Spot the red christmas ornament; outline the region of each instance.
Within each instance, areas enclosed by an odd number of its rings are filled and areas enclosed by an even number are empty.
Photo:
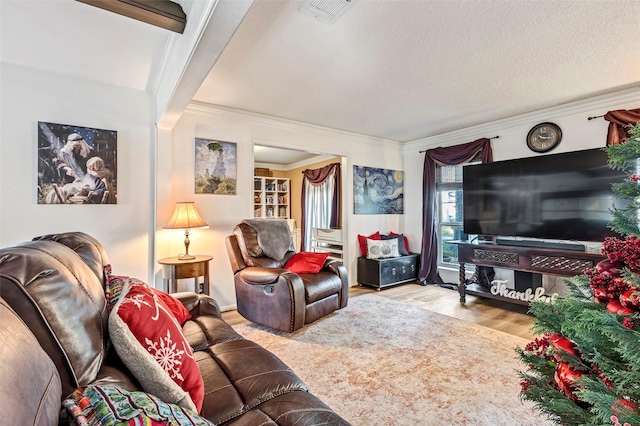
[[[616,278],[621,276],[622,269],[625,268],[623,264],[619,262],[612,262],[606,259],[601,261],[596,264],[595,268],[596,272],[602,274],[610,276],[613,278]]]
[[[626,291],[620,295],[619,300],[622,305],[626,308],[631,309],[635,311],[640,310],[640,289],[636,288],[631,289]]]
[[[575,383],[584,373],[578,370],[573,369],[567,363],[563,362],[559,362],[556,368],[554,376],[555,381],[562,392],[569,398],[573,400],[579,400],[574,393],[577,388]]]
[[[610,300],[617,300],[621,293],[629,289],[630,285],[621,276],[621,272],[624,267],[624,263],[607,260],[602,260],[592,269],[585,271],[589,278],[590,284],[595,302],[605,304]]]
[[[563,336],[557,333],[549,335],[549,340],[552,344],[556,350],[555,356],[556,360],[561,361],[561,357],[559,353],[561,351],[568,353],[575,356],[579,356],[575,343]]]
[[[610,300],[608,303],[606,308],[608,312],[614,313],[614,314],[619,312],[623,307],[621,303],[619,301],[615,300]]]
[[[620,315],[629,315],[634,313],[635,311],[632,309],[625,307],[617,300],[610,300],[608,303],[606,308],[609,312]]]

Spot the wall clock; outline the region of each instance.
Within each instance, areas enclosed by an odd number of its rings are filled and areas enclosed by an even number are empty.
[[[527,146],[533,151],[540,153],[547,152],[555,148],[560,142],[562,138],[562,133],[560,127],[553,123],[545,122],[535,125],[529,132],[526,139]]]

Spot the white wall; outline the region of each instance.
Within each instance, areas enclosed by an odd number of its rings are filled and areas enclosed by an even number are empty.
[[[160,230],[169,217],[175,201],[194,201],[203,218],[211,226],[206,230],[194,230],[191,234],[190,254],[209,254],[214,256],[211,266],[212,294],[225,310],[235,306],[235,295],[232,273],[223,240],[240,220],[251,217],[253,213],[253,142],[287,148],[294,148],[345,156],[343,163],[343,227],[348,235],[345,264],[349,272],[351,285],[356,285],[356,260],[359,255],[357,244],[357,234],[373,234],[376,230],[402,232],[403,215],[353,215],[353,165],[402,170],[402,150],[399,144],[291,122],[286,122],[249,114],[241,114],[221,109],[192,105],[182,117],[173,130],[173,143],[171,148],[161,142],[159,149],[159,169],[165,169],[170,160],[172,173],[171,184],[158,186],[158,214],[158,256],[174,256],[183,250],[183,235],[175,232]],[[194,137],[234,142],[238,144],[237,195],[222,195],[194,194]],[[160,286],[161,276],[158,272],[156,285]]]
[[[1,130],[0,147],[0,246],[12,245],[42,234],[77,230],[90,233],[105,245],[115,273],[137,277],[164,287],[156,259],[176,255],[182,248],[183,235],[178,231],[162,231],[176,201],[194,200],[210,229],[192,231],[191,253],[212,254],[212,293],[226,309],[235,305],[232,275],[223,241],[238,221],[252,215],[253,142],[345,156],[343,173],[344,227],[347,233],[346,263],[352,285],[356,283],[357,235],[381,231],[403,232],[408,236],[411,248],[417,251],[421,244],[422,170],[424,156],[420,150],[463,143],[483,137],[501,136],[493,142],[495,160],[500,160],[537,155],[526,149],[525,136],[532,126],[543,121],[554,121],[563,129],[563,142],[553,153],[604,146],[608,123],[602,119],[587,121],[588,116],[601,115],[610,110],[640,108],[640,92],[636,89],[480,125],[403,145],[321,128],[219,109],[191,106],[173,130],[161,130],[158,135],[158,153],[155,152],[154,103],[152,95],[144,92],[64,77],[3,63],[0,67]],[[37,205],[37,121],[44,121],[116,130],[118,134],[118,204],[105,206]],[[238,194],[234,196],[193,194],[194,140],[196,136],[238,143]],[[405,171],[405,215],[353,215],[353,164]],[[455,272],[445,279],[458,280]]]
[[[154,202],[153,183],[155,179],[154,152],[155,131],[152,125],[153,99],[148,93],[45,73],[30,69],[2,63],[0,67],[1,109],[0,170],[0,246],[6,246],[29,240],[35,236],[66,231],[82,231],[93,235],[105,246],[115,274],[132,276],[148,281],[153,270]],[[42,121],[113,130],[118,131],[118,205],[37,205],[37,124]]]
[[[574,151],[605,146],[608,126],[608,122],[602,118],[587,120],[591,116],[600,116],[611,110],[640,108],[640,89],[633,89],[613,94],[592,98],[560,106],[488,123],[424,139],[405,145],[403,154],[405,175],[408,183],[405,188],[405,227],[410,238],[421,244],[422,192],[422,173],[425,156],[418,151],[467,143],[481,138],[499,136],[491,141],[495,161]],[[537,154],[526,147],[526,135],[535,124],[548,121],[558,124],[562,130],[562,141],[558,147],[546,154]],[[445,271],[441,270],[441,275],[445,281],[458,283],[457,271]]]

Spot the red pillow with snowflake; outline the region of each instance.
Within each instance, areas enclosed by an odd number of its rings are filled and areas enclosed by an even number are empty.
[[[130,280],[125,286],[119,299],[109,317],[109,335],[118,355],[143,387],[144,391],[155,395],[167,403],[173,403],[197,412],[201,410],[204,397],[204,383],[198,366],[194,358],[193,351],[185,338],[177,321],[170,309],[162,300],[155,290],[138,280]]]

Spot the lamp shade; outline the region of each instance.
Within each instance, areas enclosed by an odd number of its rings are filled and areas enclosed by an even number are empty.
[[[177,202],[175,209],[168,223],[164,228],[167,229],[182,229],[203,228],[208,226],[206,222],[201,218],[193,202]]]

